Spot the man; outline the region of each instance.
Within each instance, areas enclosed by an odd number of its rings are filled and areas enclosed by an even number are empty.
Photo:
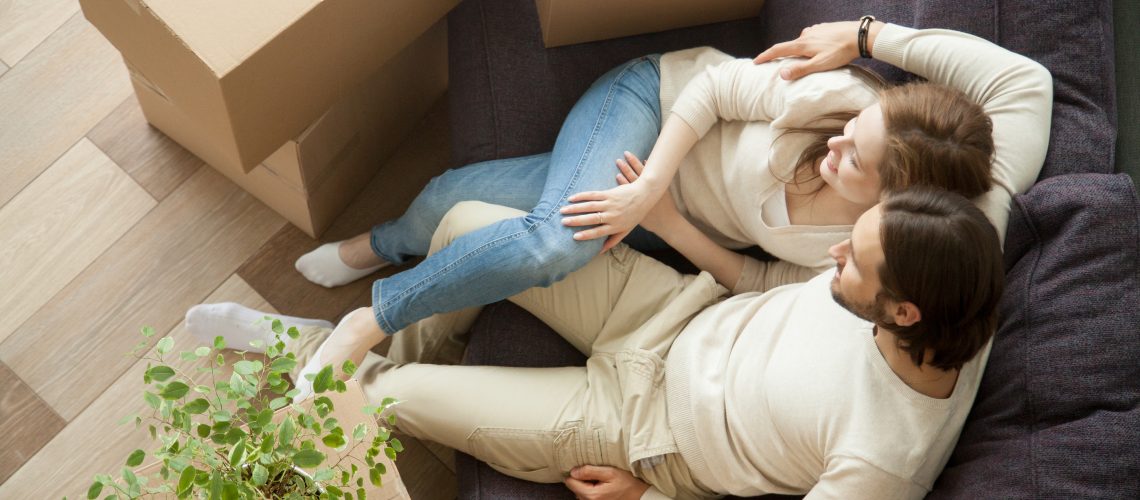
[[[562,481],[583,498],[706,498],[726,494],[807,493],[810,498],[920,498],[928,492],[950,454],[975,395],[996,321],[996,305],[1004,283],[998,236],[983,214],[964,198],[939,190],[919,189],[890,196],[859,219],[849,240],[831,249],[837,268],[805,283],[731,297],[707,274],[688,277],[621,245],[550,288],[535,288],[510,299],[545,321],[590,358],[586,366],[547,369],[400,364],[366,351],[382,339],[368,308],[352,312],[334,331],[314,326],[293,346],[305,374],[349,358],[362,367],[356,373],[370,398],[396,397],[399,428],[412,435],[442,443],[473,455],[508,475],[541,482]],[[462,203],[444,218],[433,248],[470,229],[515,214],[511,210],[478,203]],[[249,338],[248,331],[195,331],[211,313],[203,308],[188,315],[191,331],[204,337]],[[453,320],[446,326],[422,327],[416,335],[442,337],[455,332]]]

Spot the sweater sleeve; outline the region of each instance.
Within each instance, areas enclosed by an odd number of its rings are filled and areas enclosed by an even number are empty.
[[[782,260],[767,262],[744,256],[745,260],[741,275],[732,290],[733,295],[749,292],[764,292],[780,286],[795,283],[806,282],[826,269],[816,269],[795,264]]]
[[[1032,60],[974,36],[954,31],[932,29],[918,30],[887,24],[878,34],[873,49],[874,57],[934,82],[951,86],[964,92],[981,105],[992,121],[995,152],[992,168],[995,187],[975,201],[994,225],[1003,241],[1009,216],[1012,195],[1025,192],[1035,181],[1041,170],[1048,147],[1053,95],[1051,74],[1044,67]]]
[[[900,477],[883,470],[863,460],[852,457],[835,457],[828,460],[827,468],[806,496],[805,500],[849,499],[886,500],[920,500],[928,493],[927,489],[905,478]]]
[[[733,59],[709,67],[692,79],[681,92],[672,108],[672,114],[680,118],[696,131],[702,138],[719,119],[729,121],[770,121],[773,128],[783,129],[805,125],[829,110],[858,110],[864,108],[867,98],[873,94],[860,79],[852,76],[848,68],[809,75],[794,81],[786,81],[779,77],[779,69],[793,61],[787,59],[774,61],[758,65],[747,59]]]

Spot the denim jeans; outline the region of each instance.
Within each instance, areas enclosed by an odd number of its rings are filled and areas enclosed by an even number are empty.
[[[372,248],[378,256],[396,265],[427,253],[433,233],[445,213],[460,201],[480,201],[527,211],[525,216],[502,221],[459,238],[415,267],[374,282],[372,292],[373,311],[381,328],[390,334],[431,315],[499,301],[536,286],[548,286],[589,262],[600,250],[605,240],[575,241],[571,235],[582,228],[563,227],[559,209],[567,204],[567,197],[577,192],[608,189],[617,186],[615,161],[627,150],[644,159],[648,156],[661,130],[659,56],[647,56],[625,63],[602,76],[583,95],[569,113],[550,153],[518,158],[484,162],[449,171],[432,180],[401,217],[372,229]],[[641,250],[665,248],[664,241],[638,227],[623,241]]]

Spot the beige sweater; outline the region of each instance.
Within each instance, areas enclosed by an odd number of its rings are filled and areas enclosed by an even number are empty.
[[[668,415],[680,451],[697,481],[717,491],[742,495],[769,493],[808,493],[809,498],[922,498],[945,465],[971,405],[988,355],[989,346],[962,369],[952,398],[937,401],[912,391],[893,374],[873,344],[870,324],[847,313],[832,300],[828,287],[832,271],[803,284],[780,287],[766,293],[744,293],[701,311],[677,338],[666,360]],[[993,170],[999,186],[977,201],[1003,235],[1011,193],[1024,191],[1036,178],[1046,152],[1051,108],[1051,78],[1046,70],[1030,60],[972,36],[943,30],[914,30],[888,24],[879,34],[872,53],[877,57],[934,81],[955,85],[982,103],[993,121],[997,155]],[[760,204],[732,203],[723,221],[708,215],[718,201],[695,198],[686,201],[691,218],[709,217],[708,226],[726,228],[719,234],[748,227],[744,214],[755,214]],[[719,139],[726,156],[740,149],[723,132]],[[698,169],[721,159],[701,148]],[[663,57],[663,82],[674,74]],[[726,172],[718,190],[735,185]],[[692,304],[676,303],[670,309],[693,308]],[[645,498],[661,497],[652,487]]]
[[[790,59],[757,65],[746,59],[736,59],[708,47],[663,54],[661,61],[661,101],[663,117],[671,113],[692,127],[701,139],[683,160],[669,192],[685,217],[723,247],[740,248],[756,244],[782,261],[770,264],[749,259],[733,292],[763,291],[779,285],[804,280],[835,264],[827,253],[829,247],[847,238],[851,226],[767,226],[760,215],[763,203],[791,178],[799,155],[810,139],[798,133],[774,140],[789,128],[806,125],[825,113],[842,110],[860,110],[877,102],[876,92],[848,68],[820,73],[789,82],[778,77],[779,68]],[[875,57],[934,81],[958,88],[980,103],[993,121],[996,152],[993,171],[997,184],[991,192],[976,201],[1004,237],[1011,195],[1029,189],[1040,171],[1048,141],[1052,93],[1051,78],[1046,70],[1035,62],[969,35],[941,30],[916,31],[890,24],[881,31],[874,48]]]

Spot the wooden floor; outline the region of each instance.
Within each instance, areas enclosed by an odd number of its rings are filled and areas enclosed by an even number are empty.
[[[349,310],[369,303],[367,280],[331,291],[306,282],[291,266],[296,257],[320,244],[146,124],[132,93],[121,57],[81,15],[76,0],[0,0],[0,499],[82,498],[95,473],[117,473],[131,449],[153,449],[147,435],[117,421],[142,409],[140,363],[128,355],[144,325],[175,337],[180,347],[194,344],[180,326],[186,308],[201,302],[234,301],[270,311],[335,320]],[[372,224],[399,214],[430,177],[447,167],[446,113],[442,99],[323,238],[331,242],[365,231]],[[447,449],[408,438],[398,466],[414,499],[456,498],[452,457]]]

